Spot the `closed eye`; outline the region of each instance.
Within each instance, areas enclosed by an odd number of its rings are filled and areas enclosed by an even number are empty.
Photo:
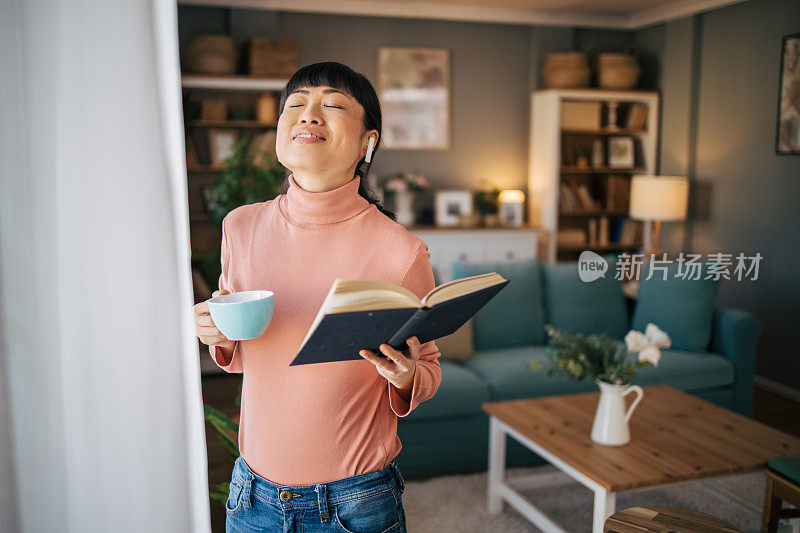
[[[326,105],[324,106],[327,107],[331,107],[341,109],[343,109],[344,108],[340,106]],[[303,105],[301,104],[298,104],[294,105],[290,105],[287,107],[299,107]]]

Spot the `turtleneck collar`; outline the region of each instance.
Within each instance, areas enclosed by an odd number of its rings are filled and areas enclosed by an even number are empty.
[[[328,191],[316,192],[307,191],[299,186],[295,180],[293,174],[290,174],[288,179],[289,185],[286,195],[285,204],[288,217],[294,221],[321,224],[333,223],[345,220],[358,214],[371,205],[369,201],[358,193],[360,182],[360,176],[356,175],[352,180],[337,188]]]

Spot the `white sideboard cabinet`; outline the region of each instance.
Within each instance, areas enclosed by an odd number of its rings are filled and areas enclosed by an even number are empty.
[[[453,280],[453,264],[459,261],[471,263],[496,262],[513,262],[537,257],[537,248],[539,244],[540,229],[527,227],[517,228],[471,228],[459,229],[455,228],[413,227],[408,229],[428,244],[431,264],[437,271],[440,283]]]

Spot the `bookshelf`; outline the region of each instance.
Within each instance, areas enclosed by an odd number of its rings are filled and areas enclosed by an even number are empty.
[[[242,75],[218,76],[183,73],[181,80],[183,97],[184,129],[186,135],[188,187],[192,260],[194,267],[202,260],[204,250],[219,250],[220,230],[207,213],[203,196],[203,188],[216,182],[225,165],[212,163],[211,150],[211,137],[214,131],[227,131],[237,138],[244,136],[254,142],[259,135],[272,133],[272,138],[264,138],[265,144],[274,144],[274,135],[277,125],[277,115],[272,121],[257,121],[258,98],[268,92],[278,101],[280,92],[289,79],[265,78]],[[221,100],[225,102],[225,117],[203,118],[202,103],[204,99]]]
[[[529,176],[529,221],[547,231],[543,259],[550,262],[573,260],[584,250],[592,250],[600,254],[641,248],[641,223],[628,218],[628,205],[631,177],[635,174],[656,174],[657,163],[659,95],[657,91],[586,89],[545,89],[532,92]]]

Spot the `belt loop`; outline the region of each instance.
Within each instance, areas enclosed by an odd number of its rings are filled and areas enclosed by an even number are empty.
[[[404,480],[402,475],[397,464],[396,464],[395,460],[393,460],[389,463],[396,477],[396,480],[401,492],[405,491],[404,490]]]
[[[242,496],[244,499],[244,503],[246,508],[252,508],[252,495],[251,497],[252,489],[252,484],[254,480],[253,475],[247,472],[243,481],[244,488],[243,489],[244,493]]]
[[[330,518],[328,507],[327,496],[327,484],[317,484],[315,488],[318,494],[318,506],[320,513],[320,518],[323,523],[328,521]]]

